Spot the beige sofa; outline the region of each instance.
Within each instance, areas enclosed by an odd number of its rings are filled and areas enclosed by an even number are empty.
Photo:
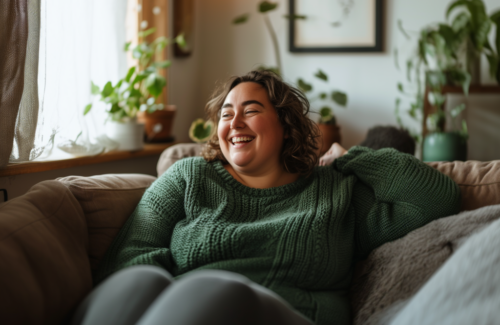
[[[98,268],[99,262],[113,238],[134,209],[146,188],[156,179],[152,176],[136,174],[110,174],[90,177],[71,176],[42,182],[34,186],[24,195],[0,205],[0,322],[4,324],[57,324],[66,322],[79,302],[92,288],[92,272]],[[390,299],[380,299],[377,289],[382,274],[388,274],[382,268],[398,262],[398,252],[405,250],[396,245],[417,237],[413,234],[375,250],[366,261],[358,264],[351,294],[355,323],[365,323],[378,312],[391,303]],[[462,210],[471,210],[490,205],[500,204],[500,161],[486,162],[434,163],[430,165],[451,177],[461,186],[463,199]],[[199,144],[184,144],[171,147],[162,154],[158,163],[158,175],[162,173],[178,159],[199,154]],[[427,275],[418,277],[420,281],[413,281],[410,287],[396,290],[392,287],[388,289],[393,295],[393,300],[411,296],[421,285],[452,253],[444,254],[438,250],[425,258],[435,260]],[[455,239],[467,237],[475,228],[471,226],[463,227],[470,219],[454,222],[453,229],[468,229],[455,235]],[[438,224],[432,228],[435,233],[449,232],[449,224]],[[415,277],[409,269],[404,272],[398,272],[397,281],[405,281],[405,277]],[[439,259],[433,257],[437,254]]]

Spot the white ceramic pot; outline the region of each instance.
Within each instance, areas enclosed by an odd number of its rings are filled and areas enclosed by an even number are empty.
[[[138,123],[135,119],[125,122],[119,122],[109,121],[106,125],[106,134],[109,138],[118,143],[118,150],[130,150],[130,151],[143,149],[144,145],[144,124]]]

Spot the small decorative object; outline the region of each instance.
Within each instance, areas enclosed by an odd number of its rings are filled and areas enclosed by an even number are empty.
[[[192,37],[193,39],[194,15],[194,4],[193,0],[173,0],[174,22],[174,34],[177,35],[183,34],[185,39],[185,43],[182,47],[178,44],[174,44],[174,53],[175,57],[186,57],[190,56],[193,50],[193,44]]]
[[[192,123],[189,132],[190,139],[198,143],[203,143],[209,140],[211,137],[214,130],[213,123],[210,121],[206,121],[206,122],[202,119],[197,119]]]
[[[155,55],[162,52],[170,41],[164,37],[159,37],[150,43],[144,40],[147,36],[155,32],[155,27],[138,33],[143,41],[132,49],[132,54],[139,64],[130,68],[125,77],[113,85],[111,81],[107,82],[101,89],[91,81],[91,94],[100,96],[100,100],[108,104],[108,117],[111,122],[108,127],[107,134],[109,138],[119,143],[118,150],[137,150],[143,148],[144,124],[138,124],[137,114],[142,111],[146,116],[164,108],[163,103],[157,103],[157,99],[166,86],[166,80],[159,71],[169,67],[171,62],[167,60],[163,61],[155,61]],[[183,46],[185,38],[181,35],[175,38],[174,42]],[[85,106],[84,116],[92,109],[92,103]],[[127,42],[125,46],[125,51],[129,51],[131,43]],[[163,126],[164,129],[170,131],[170,127]]]
[[[383,0],[368,0],[364,1],[344,0],[290,0],[289,8],[291,17],[315,17],[315,19],[289,19],[289,33],[290,37],[289,50],[293,52],[383,52]]]

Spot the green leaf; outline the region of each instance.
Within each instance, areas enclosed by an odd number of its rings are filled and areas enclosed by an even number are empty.
[[[450,115],[454,118],[456,118],[466,107],[466,105],[462,103],[463,104],[458,105],[452,109],[450,111]]]
[[[335,115],[334,117],[333,112],[331,108],[327,106],[325,106],[320,109],[320,118],[321,116],[320,122],[326,124],[335,124],[336,122]]]
[[[244,14],[240,16],[239,16],[234,19],[233,19],[232,23],[236,25],[238,24],[242,24],[248,21],[248,20],[250,16],[249,14]]]
[[[307,83],[300,78],[299,78],[297,82],[299,88],[305,93],[306,93],[313,90],[312,85]]]
[[[111,110],[110,108],[109,113],[115,113],[121,110],[120,105],[119,107],[118,103],[114,103],[113,105],[112,103]]]
[[[461,133],[464,138],[467,139],[468,139],[469,136],[467,124],[465,120],[462,120],[462,129]]]
[[[327,117],[332,116],[332,109],[330,107],[326,106],[325,106],[321,108],[319,113],[322,118],[326,118]]]
[[[411,72],[413,68],[413,62],[410,58],[406,63],[407,71],[406,70],[407,74],[407,79],[410,83],[411,81]]]
[[[127,83],[131,81],[130,80],[136,69],[136,67],[135,66],[131,67],[128,71],[127,76],[126,74],[125,80]]]
[[[106,83],[101,93],[102,98],[103,97],[106,97],[110,96],[113,92],[114,90],[111,82],[110,81]]]
[[[398,81],[397,88],[401,93],[404,93],[404,90],[403,85],[400,81],[399,83]]]
[[[400,98],[396,98],[395,103],[395,114],[397,123],[401,128],[403,125],[402,120],[400,114],[400,106],[401,100]]]
[[[126,42],[125,44],[124,49],[125,52],[128,51],[132,42],[128,41],[130,42]]]
[[[324,100],[325,99],[327,98],[327,93],[323,92],[319,94],[320,99]]]
[[[402,22],[403,21],[399,19],[397,23],[397,26],[400,31],[406,38],[406,39],[410,40],[410,36],[405,30],[403,27]]]
[[[293,14],[295,15],[284,15],[284,18],[294,20],[299,19],[306,20],[307,18],[307,16],[303,15],[299,15]]]
[[[487,40],[489,32],[490,32],[491,26],[492,25],[491,20],[487,19],[481,23],[476,31],[475,36],[475,42],[477,50],[481,52],[483,49],[484,45]]]
[[[497,11],[490,16],[491,21],[496,25],[496,32],[495,43],[497,54],[498,55],[500,55],[500,10],[498,11]],[[499,82],[500,84],[500,80],[499,78]]]
[[[154,73],[152,73],[146,78],[145,83],[146,88],[152,96],[157,97],[161,94],[162,91],[166,84],[166,81],[164,77],[158,74]]]
[[[170,60],[167,60],[163,61],[154,63],[154,66],[158,68],[163,68],[161,69],[167,68],[171,66],[171,62]]]
[[[187,45],[187,43],[186,41],[183,33],[180,33],[175,39],[175,41],[181,49],[185,49]]]
[[[149,29],[148,29],[144,31],[142,31],[138,33],[138,36],[143,38],[148,36],[152,34],[156,31],[156,28],[154,27]]]
[[[339,91],[333,91],[331,95],[332,100],[339,105],[343,107],[345,107],[347,104],[348,99],[346,93]]]
[[[94,95],[98,95],[100,92],[100,88],[91,81],[91,94]]]
[[[453,2],[449,5],[449,6],[446,12],[446,18],[448,19],[452,11],[456,8],[460,6],[466,6],[466,8],[469,1],[467,0],[457,0]]]
[[[466,28],[470,21],[470,15],[464,12],[462,12],[456,16],[452,22],[451,26],[452,26],[453,31],[457,33],[462,30]]]
[[[323,71],[319,69],[317,73],[314,76],[324,81],[328,81],[328,77]]]
[[[265,12],[271,11],[277,8],[278,4],[277,3],[273,3],[268,1],[262,1],[259,5],[259,12],[262,13],[267,13]]]
[[[89,113],[92,107],[92,104],[89,104],[85,106],[83,114],[84,116]]]
[[[197,119],[192,123],[190,128],[189,131],[189,135],[192,140],[198,143],[200,143],[208,141],[211,137],[212,133],[214,129],[213,123],[210,121],[205,122],[203,119]]]

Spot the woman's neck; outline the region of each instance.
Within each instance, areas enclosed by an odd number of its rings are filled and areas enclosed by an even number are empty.
[[[294,174],[281,170],[277,172],[275,171],[264,172],[259,174],[245,173],[240,171],[236,171],[230,164],[225,164],[224,167],[237,181],[248,187],[260,189],[266,189],[286,185],[295,182],[299,178],[300,174]]]

